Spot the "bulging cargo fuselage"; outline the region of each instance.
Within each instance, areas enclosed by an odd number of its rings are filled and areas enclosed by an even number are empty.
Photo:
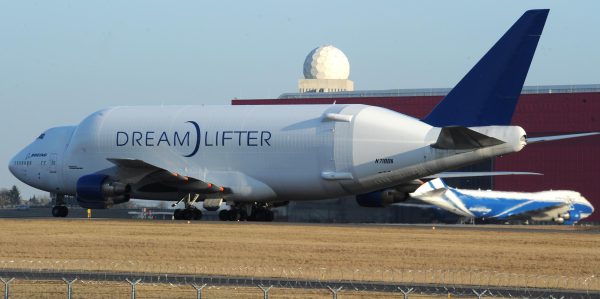
[[[525,145],[525,132],[518,126],[494,126],[470,128],[476,131],[502,141],[502,144],[476,149],[441,149],[430,146],[436,142],[441,130],[411,117],[381,108],[363,105],[283,105],[279,106],[173,106],[113,107],[93,113],[76,126],[60,127],[50,129],[14,157],[10,164],[11,172],[21,180],[34,187],[54,193],[76,195],[78,179],[85,175],[96,173],[104,173],[132,185],[132,198],[178,200],[179,192],[150,192],[137,185],[141,179],[129,170],[118,169],[107,159],[137,159],[183,176],[228,187],[225,199],[238,201],[313,200],[380,190],[429,175],[479,161],[491,157],[518,151]]]

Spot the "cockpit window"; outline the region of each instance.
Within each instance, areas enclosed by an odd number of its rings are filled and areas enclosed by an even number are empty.
[[[36,139],[43,139],[45,137],[45,133],[43,133]]]

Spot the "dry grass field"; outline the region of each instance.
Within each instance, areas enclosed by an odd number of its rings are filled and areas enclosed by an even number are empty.
[[[66,288],[63,283],[56,281],[15,281],[11,286],[9,298],[18,299],[66,298]],[[130,286],[125,283],[106,282],[102,283],[90,282],[75,282],[72,291],[72,298],[83,298],[87,299],[96,298],[127,299],[131,298]],[[183,286],[160,284],[140,284],[136,291],[136,298],[145,299],[154,298],[158,299],[171,298],[196,298],[196,290],[189,286]],[[251,298],[263,298],[263,292],[257,288],[239,287],[220,287],[214,286],[205,288],[202,294],[204,298],[244,299]],[[276,299],[302,299],[306,298],[319,299],[332,299],[332,294],[323,289],[318,290],[273,288],[269,293],[269,298]],[[397,294],[373,292],[366,292],[346,291],[342,290],[338,294],[339,298],[350,299],[396,299],[402,297]],[[409,297],[423,299],[436,298],[446,298],[446,296],[433,297],[414,294]]]
[[[501,285],[522,285],[554,287],[581,288],[582,281],[590,289],[600,289],[600,230],[583,232],[581,228],[566,227],[556,230],[534,229],[519,227],[510,230],[460,229],[445,227],[383,226],[364,226],[342,225],[338,226],[240,223],[128,220],[74,220],[52,219],[16,220],[0,219],[0,267],[9,268],[209,274],[323,279],[467,283]]]

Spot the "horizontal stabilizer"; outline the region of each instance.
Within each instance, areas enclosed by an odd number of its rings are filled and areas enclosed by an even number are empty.
[[[464,150],[475,149],[497,145],[504,143],[503,141],[485,135],[467,128],[458,126],[443,127],[437,140],[431,147],[439,149],[451,149]]]
[[[530,172],[506,171],[499,171],[477,172],[460,172],[445,172],[439,173],[425,177],[422,179],[445,178],[471,177],[491,176],[514,175],[544,175],[540,173]]]
[[[588,133],[570,134],[563,135],[547,136],[542,137],[528,138],[527,140],[527,144],[529,144],[548,141],[560,140],[564,139],[582,137],[595,135],[600,134],[600,132],[592,132]]]

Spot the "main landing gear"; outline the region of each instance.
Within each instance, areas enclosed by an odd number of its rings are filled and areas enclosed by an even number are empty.
[[[55,204],[52,209],[52,213],[53,217],[67,217],[69,211],[66,205],[66,202],[64,198],[64,195],[60,194],[52,194],[50,195],[54,197],[55,203]]]
[[[198,199],[200,195],[196,193],[192,199],[191,193],[184,197],[178,202],[171,206],[174,207],[181,202],[184,202],[186,208],[182,209],[175,209],[173,216],[175,220],[200,220],[202,217],[202,213],[199,209],[194,206],[194,204]]]
[[[248,204],[240,204],[232,205],[230,210],[221,210],[219,213],[219,219],[223,221],[256,221],[271,222],[274,218],[274,214],[272,210],[265,204],[260,204],[255,203],[250,205]]]

